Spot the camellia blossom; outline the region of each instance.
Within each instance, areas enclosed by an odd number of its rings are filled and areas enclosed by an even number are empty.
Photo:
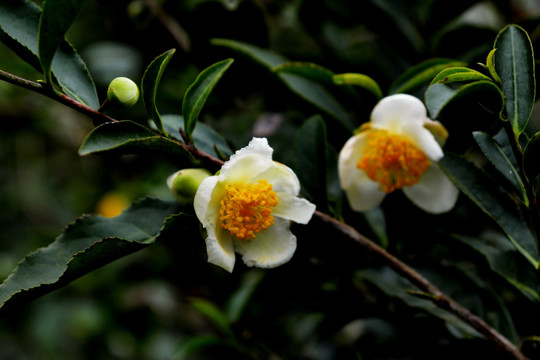
[[[418,98],[405,94],[396,94],[382,99],[372,111],[371,120],[360,128],[360,132],[348,140],[339,154],[338,168],[341,185],[345,192],[352,209],[356,211],[366,211],[379,205],[386,195],[398,189],[402,189],[407,197],[417,206],[430,213],[442,213],[452,209],[458,197],[458,190],[440,169],[437,163],[444,155],[441,146],[434,135],[426,128],[433,128],[446,132],[442,125],[429,119],[424,105]]]
[[[290,230],[290,221],[307,225],[315,210],[315,205],[304,199],[299,198],[300,184],[296,174],[288,167],[272,160],[273,149],[269,146],[266,138],[253,138],[247,146],[237,151],[222,167],[218,174],[204,179],[198,189],[194,199],[194,206],[196,214],[206,231],[206,244],[209,262],[232,272],[235,262],[235,252],[242,255],[244,263],[248,265],[266,268],[276,267],[289,261],[296,249],[296,237]]]

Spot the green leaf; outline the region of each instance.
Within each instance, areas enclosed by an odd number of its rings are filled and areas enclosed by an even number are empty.
[[[511,161],[506,155],[501,147],[488,134],[478,131],[473,133],[473,136],[486,157],[501,174],[514,188],[523,203],[528,206],[528,200],[526,190],[517,170],[516,170]]]
[[[536,239],[529,229],[518,207],[512,200],[487,174],[470,162],[463,158],[453,154],[447,153],[444,158],[439,161],[440,167],[458,188],[465,194],[483,211],[498,224],[521,254],[538,270],[539,265],[539,253]]]
[[[215,347],[231,347],[236,349],[236,346],[229,341],[221,338],[215,335],[202,335],[183,340],[180,343],[175,349],[174,354],[171,360],[185,360],[190,358],[190,355],[192,355],[203,350]]]
[[[38,36],[38,52],[41,66],[46,81],[51,82],[51,66],[56,52],[60,45],[64,40],[64,36],[82,10],[85,4],[85,0],[44,0],[43,7],[39,21]]]
[[[204,123],[199,123],[193,133],[193,141],[196,145],[196,147],[206,153],[218,158],[224,158],[228,159],[233,153],[226,140],[223,136]],[[184,130],[184,118],[179,115],[167,114],[162,116],[163,124],[166,130],[171,136],[180,141],[183,141],[178,130]]]
[[[466,236],[457,235],[453,236],[477,251],[484,256],[492,270],[501,276],[524,295],[532,301],[540,304],[540,278],[537,270],[530,267],[521,254],[517,251],[516,247],[511,244],[504,235],[491,231],[483,234],[478,238],[474,238]]]
[[[352,121],[344,108],[326,88],[322,86],[317,82],[304,77],[305,72],[300,75],[297,73],[288,73],[281,71],[276,73],[289,89],[304,99],[338,120],[348,130],[352,132],[354,128]],[[280,69],[278,66],[289,62],[287,58],[272,52],[246,43],[225,39],[212,39],[211,43],[215,45],[228,47],[245,55],[270,70],[275,68]]]
[[[363,88],[367,90],[373,94],[377,99],[380,99],[384,96],[377,82],[367,75],[355,73],[346,73],[344,74],[337,74],[333,76],[334,83],[341,85],[355,85]]]
[[[433,58],[420,63],[410,68],[399,77],[396,80],[390,87],[389,92],[391,94],[409,92],[429,84],[432,80],[439,72],[448,67],[461,66],[467,65],[463,62],[444,58]]]
[[[192,140],[192,135],[198,121],[198,117],[208,97],[223,75],[233,62],[233,59],[227,59],[214,64],[210,66],[201,72],[187,90],[184,96],[182,107],[182,112],[184,119],[184,130],[188,138]]]
[[[82,156],[108,151],[112,151],[123,154],[130,153],[140,153],[144,154],[151,153],[167,154],[181,157],[196,165],[197,161],[189,151],[177,141],[160,135],[157,135],[149,129],[139,124],[128,120],[99,125],[90,132],[81,145],[78,152]]]
[[[478,94],[486,94],[492,92],[499,94],[503,99],[503,96],[498,87],[490,80],[488,81],[476,81],[459,86],[453,86],[441,83],[430,85],[425,94],[425,103],[432,119],[436,119],[443,110],[447,106],[453,102],[469,97],[473,98]]]
[[[516,137],[524,131],[530,118],[535,101],[535,93],[536,89],[535,80],[535,69],[532,45],[529,37],[525,30],[516,25],[509,25],[500,31],[495,41],[494,48],[496,49],[494,62],[496,72],[500,77],[502,84],[502,88],[506,101],[506,111]]]
[[[27,255],[8,278],[0,286],[0,311],[6,311],[12,306],[19,305],[24,301],[30,301],[61,287],[78,278],[104,265],[142,249],[155,242],[163,230],[173,219],[171,215],[179,212],[179,205],[175,202],[166,202],[156,199],[146,198],[134,204],[117,217],[110,218],[94,215],[82,216],[69,225],[59,237],[47,247],[41,248]]]
[[[327,148],[326,127],[322,118],[318,114],[307,120],[298,131],[294,141],[296,173],[306,194],[313,202],[321,205],[328,203],[327,188],[327,166],[326,162],[327,156]]]
[[[39,7],[33,3],[26,0],[6,0],[0,2],[0,40],[8,46],[22,59],[41,72],[41,68],[38,57],[38,28],[41,11]],[[67,41],[62,40],[52,61],[52,72],[65,94],[77,101],[94,109],[99,108],[99,101],[94,83],[83,61],[73,48]]]
[[[156,96],[159,83],[168,63],[176,51],[175,49],[171,49],[157,57],[152,61],[145,71],[141,83],[141,90],[142,98],[146,108],[157,128],[163,134],[167,135],[162,123],[161,117],[156,106]]]
[[[469,82],[482,80],[491,81],[491,79],[483,74],[475,70],[464,67],[451,67],[443,70],[436,75],[433,79],[430,85],[438,83],[450,84],[456,82]]]

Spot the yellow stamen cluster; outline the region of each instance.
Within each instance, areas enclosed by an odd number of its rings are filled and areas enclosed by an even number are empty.
[[[411,186],[419,182],[421,176],[431,164],[429,158],[412,141],[405,137],[400,135],[390,134],[385,130],[368,129],[366,133],[368,143],[367,144],[364,155],[357,164],[357,167],[365,172],[369,178],[379,183],[382,191],[388,193],[406,186]]]
[[[278,199],[275,191],[272,190],[272,184],[268,184],[266,180],[259,180],[257,183],[225,185],[226,194],[220,202],[220,223],[223,228],[229,231],[230,234],[241,240],[247,240],[254,239],[258,232],[269,227],[274,224],[274,219],[272,215],[272,208],[278,204]]]

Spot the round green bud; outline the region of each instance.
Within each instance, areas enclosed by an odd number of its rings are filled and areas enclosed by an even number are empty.
[[[167,184],[172,193],[180,204],[186,205],[192,203],[195,195],[201,182],[207,177],[212,176],[210,172],[204,169],[191,168],[181,170],[171,175],[167,180]]]
[[[109,102],[126,108],[131,107],[137,103],[139,96],[139,89],[135,82],[128,78],[124,77],[117,77],[110,82],[107,93],[107,98]]]

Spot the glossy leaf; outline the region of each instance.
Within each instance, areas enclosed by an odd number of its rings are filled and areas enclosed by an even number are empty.
[[[178,142],[166,137],[160,135],[156,135],[153,131],[139,124],[128,120],[103,124],[93,129],[84,140],[79,150],[79,155],[83,156],[96,153],[111,151],[124,154],[129,153],[157,153],[173,155],[186,159],[192,163],[197,163],[197,160]]]
[[[483,132],[474,132],[473,135],[480,148],[486,157],[492,164],[514,188],[523,203],[528,207],[528,200],[525,187],[519,175],[519,173],[513,165],[510,159],[506,155],[501,147],[487,134]]]
[[[437,83],[441,83],[448,84],[456,82],[466,82],[477,81],[482,80],[491,81],[491,79],[483,74],[475,70],[464,67],[451,67],[443,70],[436,75],[432,80],[431,85]]]
[[[535,93],[536,89],[535,80],[535,69],[533,52],[531,42],[527,33],[520,27],[516,25],[509,25],[500,31],[495,41],[494,48],[496,49],[494,62],[496,72],[500,77],[502,84],[502,88],[506,101],[506,111],[516,137],[524,131],[530,118],[535,101]]]
[[[500,94],[502,99],[502,94],[497,86],[490,80],[488,81],[476,81],[471,83],[467,83],[461,86],[452,86],[441,83],[430,85],[425,94],[425,103],[431,117],[429,118],[436,119],[444,108],[452,102],[469,96],[473,96],[478,93],[484,93],[494,92]]]
[[[12,49],[19,57],[33,66],[37,70],[42,72],[38,56],[38,30],[40,15],[40,8],[33,3],[26,0],[6,0],[0,2],[0,40]],[[66,95],[79,102],[94,109],[99,108],[99,101],[94,83],[83,61],[72,46],[67,41],[62,40],[57,49],[51,65],[52,73]]]
[[[494,60],[496,51],[496,49],[492,49],[489,53],[486,60],[486,66],[490,74],[493,78],[495,82],[496,82],[500,85],[502,81],[496,71],[495,66]]]
[[[352,131],[354,127],[352,121],[344,108],[328,90],[323,86],[315,81],[309,79],[294,73],[286,73],[281,71],[277,73],[279,78],[283,81],[288,88],[296,94],[338,120],[347,130]],[[272,52],[246,43],[225,39],[213,39],[211,44],[227,47],[242,53],[258,63],[271,70],[281,65],[289,62],[287,58]]]
[[[179,213],[179,205],[175,202],[167,202],[155,199],[146,198],[134,204],[117,217],[107,218],[96,215],[91,215],[80,217],[67,227],[61,235],[51,244],[27,255],[12,273],[0,286],[0,310],[5,311],[11,306],[17,305],[24,301],[29,301],[66,285],[70,282],[106,264],[140,250],[155,242],[165,227],[176,217],[171,215]]]
[[[39,22],[38,37],[38,51],[41,67],[45,76],[46,81],[51,81],[51,66],[56,52],[60,45],[64,40],[64,36],[82,10],[85,4],[86,0],[44,0],[43,6]]]
[[[159,112],[156,105],[156,96],[159,83],[168,63],[176,51],[175,49],[171,49],[155,58],[145,70],[141,83],[141,92],[143,101],[148,112],[152,120],[160,132],[166,135]]]
[[[333,76],[334,83],[341,85],[353,85],[361,87],[367,90],[373,94],[377,99],[380,99],[384,96],[377,82],[367,75],[355,73],[346,73],[344,74],[338,74]]]
[[[208,97],[223,75],[233,62],[233,59],[227,59],[214,64],[205,69],[199,74],[194,83],[192,83],[185,93],[182,105],[182,114],[184,118],[184,130],[187,136],[192,140],[192,135],[198,121],[198,117]]]
[[[442,58],[433,58],[420,63],[410,68],[399,77],[396,80],[391,86],[389,90],[389,94],[400,93],[406,93],[429,84],[436,75],[445,68],[459,66],[463,66],[467,65],[463,62],[455,60]]]
[[[472,163],[461,157],[451,154],[446,154],[444,158],[440,160],[439,164],[441,168],[458,188],[471,199],[474,203],[500,226],[510,240],[518,250],[535,268],[539,268],[539,255],[538,246],[535,238],[529,229],[518,207],[506,193],[486,174]]]

